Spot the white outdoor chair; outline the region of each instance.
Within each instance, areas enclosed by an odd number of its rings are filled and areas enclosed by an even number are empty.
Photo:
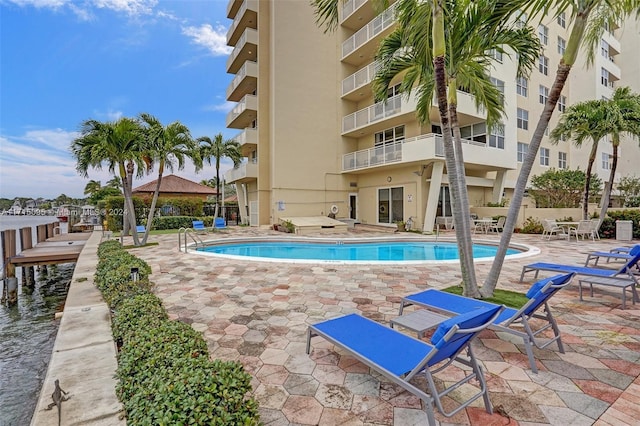
[[[492,230],[496,232],[497,233],[501,232],[504,230],[504,226],[506,221],[506,217],[502,216],[501,215],[498,219],[497,223],[493,224],[490,226],[490,230]]]
[[[542,238],[547,237],[547,240],[549,240],[554,233],[557,236],[562,236],[563,238],[567,236],[563,227],[557,225],[555,220],[546,219],[542,220],[543,230]]]
[[[569,227],[569,239],[572,235],[576,235],[576,242],[581,235],[583,240],[587,237],[590,237],[595,242],[594,229],[591,220],[582,220],[578,222],[578,226],[574,228],[575,227]]]
[[[599,234],[600,220],[596,218],[595,218],[591,220],[591,221],[593,229],[593,237],[598,240],[600,240]]]

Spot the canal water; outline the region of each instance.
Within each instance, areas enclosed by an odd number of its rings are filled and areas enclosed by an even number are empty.
[[[19,285],[18,302],[11,307],[0,303],[0,426],[18,426],[29,425],[32,417],[47,370],[59,324],[54,318],[55,313],[62,311],[75,264],[65,264],[56,266],[49,266],[46,273],[36,270],[36,285],[32,291]],[[0,230],[15,229],[58,221],[55,217],[35,216],[0,216]],[[19,283],[21,283],[21,268],[16,268]],[[35,240],[35,227],[32,232]]]

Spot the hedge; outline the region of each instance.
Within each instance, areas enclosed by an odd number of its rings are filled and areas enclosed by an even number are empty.
[[[615,222],[619,220],[632,221],[633,231],[632,235],[634,239],[640,239],[640,209],[627,209],[619,211],[608,211],[606,215],[610,216],[604,219],[599,233],[602,238],[616,238],[616,226]]]
[[[201,334],[185,323],[169,320],[161,300],[150,292],[152,285],[149,280],[151,269],[145,262],[124,250],[116,240],[102,243],[98,249],[99,260],[94,281],[113,310],[112,327],[114,339],[119,345],[117,376],[119,380],[116,392],[124,407],[128,425],[181,425],[185,424],[218,425],[259,425],[258,405],[256,401],[247,394],[251,391],[251,376],[245,372],[241,363],[216,360],[210,360],[206,343]],[[131,281],[130,267],[139,267],[138,281]]]

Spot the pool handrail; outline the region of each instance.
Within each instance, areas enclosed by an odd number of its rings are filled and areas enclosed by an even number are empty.
[[[204,241],[198,236],[192,228],[181,227],[178,232],[178,241],[179,251],[182,251],[182,238],[181,236],[184,232],[184,252],[186,253],[188,252],[187,235],[189,235],[194,242],[196,247],[200,246],[204,247],[205,245]]]

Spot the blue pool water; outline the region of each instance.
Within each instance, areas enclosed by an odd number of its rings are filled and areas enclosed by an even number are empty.
[[[229,243],[221,243],[198,249],[200,251],[224,255],[253,257],[277,259],[314,260],[327,261],[405,261],[458,260],[458,249],[455,243],[414,241],[388,242],[351,242],[335,241],[330,243],[324,242],[301,242],[257,241],[255,242]],[[474,244],[473,253],[475,258],[488,258],[495,257],[497,246]],[[510,248],[506,254],[516,254],[521,252]]]

